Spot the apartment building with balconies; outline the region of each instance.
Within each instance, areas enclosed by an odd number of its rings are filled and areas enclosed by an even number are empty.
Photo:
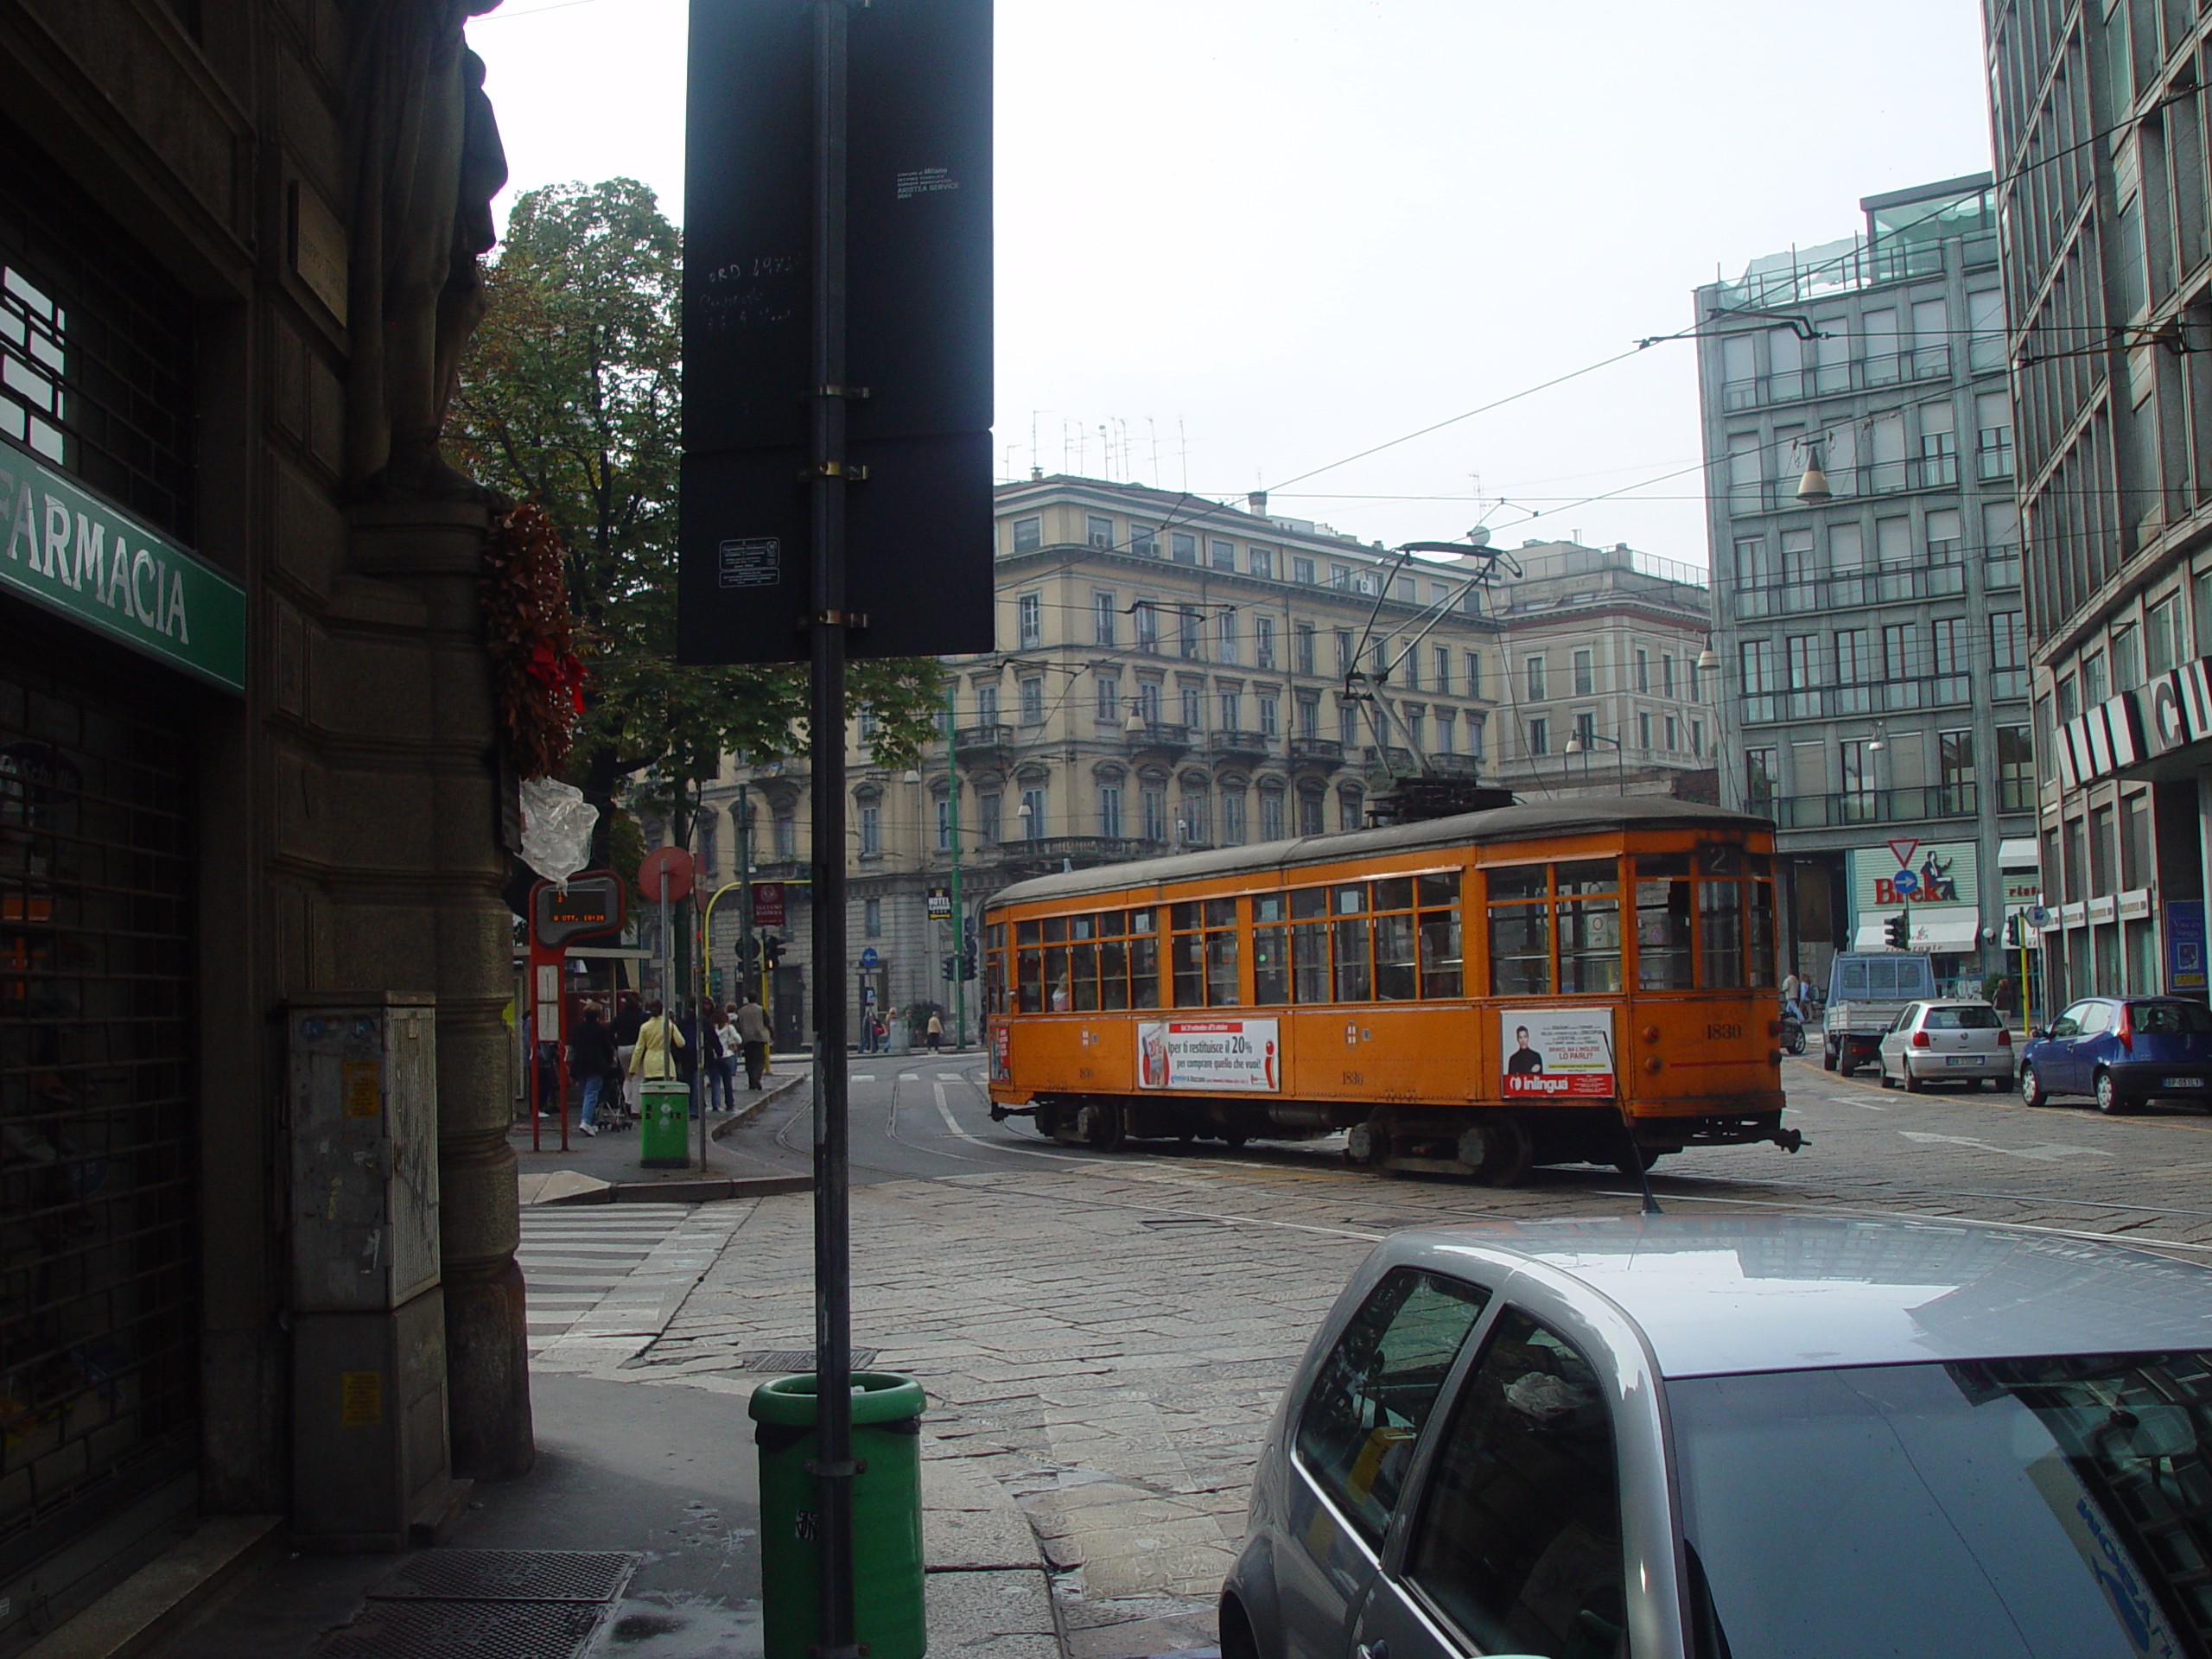
[[[2022,565],[1994,188],[1986,174],[1864,199],[1862,231],[1838,242],[1756,259],[1740,278],[1707,285],[1694,294],[1714,598],[1723,803],[1774,817],[1784,885],[1784,963],[1818,980],[1834,950],[1878,945],[1884,923],[1900,906],[1893,874],[1914,869],[1916,935],[1944,982],[1978,988],[2022,866],[2033,867],[2034,788]]]

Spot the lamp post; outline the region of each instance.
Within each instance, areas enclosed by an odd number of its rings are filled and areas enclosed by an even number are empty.
[[[1618,791],[1624,797],[1625,791],[1624,754],[1625,746],[1622,740],[1592,731],[1586,732],[1578,728],[1571,733],[1565,751],[1567,755],[1586,754],[1590,744],[1599,743],[1613,746],[1617,753],[1617,779]],[[1586,760],[1585,767],[1586,783],[1588,777],[1587,763]]]

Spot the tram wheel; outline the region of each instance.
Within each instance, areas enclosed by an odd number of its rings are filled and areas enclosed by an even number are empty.
[[[1363,1122],[1352,1127],[1347,1134],[1345,1153],[1347,1160],[1356,1166],[1365,1167],[1377,1164],[1389,1156],[1389,1141],[1387,1132],[1371,1122]]]
[[[1485,1115],[1483,1123],[1484,1154],[1478,1169],[1478,1179],[1488,1185],[1503,1188],[1518,1185],[1526,1179],[1534,1161],[1534,1141],[1524,1124],[1509,1113],[1495,1112]]]
[[[1231,1132],[1224,1135],[1223,1139],[1227,1147],[1231,1150],[1240,1150],[1248,1144],[1249,1137],[1243,1133]]]
[[[1624,1156],[1615,1160],[1614,1167],[1624,1176],[1633,1178],[1651,1169],[1664,1154],[1662,1149],[1639,1147],[1634,1157]]]
[[[1102,1151],[1119,1151],[1127,1141],[1126,1116],[1119,1107],[1108,1104],[1090,1104],[1077,1111],[1075,1128],[1080,1143]]]

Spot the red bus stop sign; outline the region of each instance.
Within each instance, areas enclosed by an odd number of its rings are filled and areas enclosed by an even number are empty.
[[[688,895],[694,883],[694,863],[690,855],[683,848],[670,846],[653,849],[640,862],[638,884],[641,895],[649,901],[678,900]],[[661,883],[665,874],[666,887],[664,893]]]

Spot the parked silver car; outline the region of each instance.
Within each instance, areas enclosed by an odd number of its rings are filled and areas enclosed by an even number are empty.
[[[2012,1033],[2000,1014],[1987,1002],[1977,1000],[1915,1001],[1904,1008],[1878,1044],[1878,1060],[1882,1087],[1888,1088],[1899,1080],[1907,1092],[1916,1092],[1928,1082],[1953,1082],[2009,1090],[2015,1077],[2015,1052]]]
[[[2212,1270],[2121,1247],[1974,1224],[1705,1216],[1581,1223],[1485,1224],[1395,1235],[1370,1254],[1316,1336],[1272,1421],[1255,1471],[1245,1543],[1220,1599],[1224,1659],[1461,1659],[1475,1654],[1573,1659],[1851,1659],[1875,1654],[1942,1654],[1948,1659],[2203,1653],[2212,1612]]]

